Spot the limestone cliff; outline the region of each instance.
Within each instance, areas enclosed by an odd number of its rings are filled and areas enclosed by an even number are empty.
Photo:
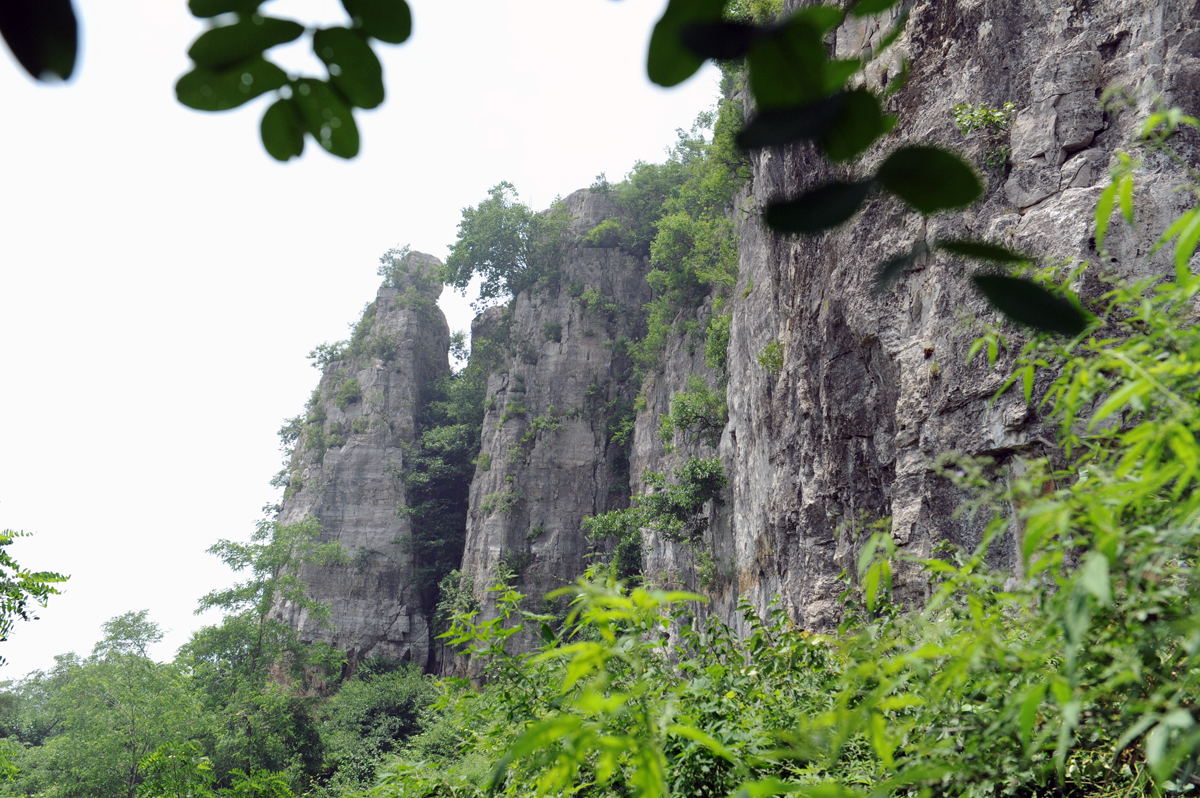
[[[573,244],[553,285],[519,294],[509,309],[488,312],[505,330],[506,354],[489,376],[479,466],[473,481],[462,571],[472,576],[479,596],[503,567],[520,577],[523,590],[537,597],[572,580],[585,570],[595,546],[580,530],[582,518],[622,506],[629,496],[629,462],[622,447],[612,442],[613,424],[619,415],[632,407],[631,363],[616,343],[634,333],[639,309],[649,298],[644,261],[614,248],[596,248]],[[605,196],[581,190],[564,200],[574,217],[573,235],[585,233],[613,212]]]
[[[952,513],[963,498],[930,468],[937,455],[954,450],[998,459],[1051,453],[1043,423],[1015,391],[991,401],[1007,371],[965,357],[980,322],[1001,323],[966,280],[970,265],[942,253],[921,258],[885,293],[872,292],[877,265],[921,240],[961,235],[992,239],[1056,261],[1096,261],[1091,217],[1111,162],[1157,93],[1192,114],[1200,114],[1200,2],[1173,0],[1013,0],[924,0],[914,4],[906,32],[889,58],[867,71],[876,87],[895,79],[904,56],[912,62],[910,82],[889,101],[901,124],[865,161],[873,167],[895,146],[911,139],[956,148],[977,163],[988,185],[984,200],[965,212],[924,219],[879,195],[850,224],[822,236],[789,240],[769,234],[757,220],[764,204],[829,179],[831,170],[803,145],[753,155],[753,175],[735,208],[740,233],[738,281],[728,299],[733,314],[726,376],[708,367],[693,339],[676,336],[645,381],[632,430],[614,440],[614,427],[631,416],[635,391],[624,343],[640,334],[638,311],[651,295],[645,257],[573,241],[558,277],[518,294],[507,309],[491,309],[476,321],[474,335],[503,342],[504,353],[488,377],[478,465],[471,486],[462,568],[479,599],[498,574],[511,574],[527,594],[537,596],[579,575],[604,545],[581,532],[582,517],[625,506],[647,471],[668,472],[691,454],[720,457],[731,484],[710,507],[703,539],[685,544],[648,537],[644,571],[655,583],[689,585],[713,596],[713,611],[730,621],[743,595],[761,610],[776,600],[804,627],[827,628],[837,617],[838,574],[852,563],[867,518],[890,518],[892,537],[907,551],[924,556],[941,540],[972,546],[981,530]],[[380,292],[372,335],[394,332],[399,343],[395,360],[333,361],[325,368],[319,401],[326,436],[347,425],[346,441],[321,452],[305,442],[293,462],[300,490],[283,505],[285,520],[311,512],[356,555],[353,566],[310,574],[317,597],[334,602],[334,643],[352,651],[427,660],[429,608],[420,609],[408,586],[412,566],[404,552],[405,519],[393,512],[404,491],[396,478],[424,379],[445,371],[445,321],[425,325],[386,287]],[[1187,203],[1170,164],[1152,163],[1142,173],[1136,228],[1114,225],[1108,243],[1111,261],[1085,271],[1076,288],[1095,294],[1102,271],[1166,270],[1166,255],[1147,256],[1158,233]],[[693,373],[711,387],[726,386],[729,420],[718,442],[666,449],[658,433],[659,419]],[[951,111],[957,103],[998,107],[1015,105],[1015,123],[1002,134],[960,134]],[[577,238],[616,212],[602,193],[582,191],[567,198]],[[854,57],[879,39],[875,23],[851,22],[835,32],[837,56]],[[1139,105],[1120,114],[1103,111],[1098,98],[1109,87],[1125,87]],[[337,386],[353,375],[362,384],[364,400],[339,406]],[[924,586],[911,572],[897,574],[901,594],[919,594]],[[777,368],[765,368],[759,357],[769,345],[783,353]],[[1014,570],[1013,540],[992,554]],[[1010,147],[1011,166],[985,166]],[[701,323],[712,311],[712,298],[692,312]]]
[[[301,573],[314,597],[333,606],[330,627],[315,626],[305,614],[286,604],[278,610],[306,639],[327,641],[347,652],[351,664],[373,655],[428,665],[431,647],[427,610],[419,593],[408,518],[398,511],[406,499],[402,477],[407,447],[413,440],[425,388],[437,377],[448,372],[449,329],[436,301],[443,287],[433,274],[440,262],[432,256],[412,252],[396,269],[365,311],[350,341],[329,355],[306,416],[296,421],[302,426],[290,464],[290,483],[278,519],[287,524],[311,515],[322,522],[322,541],[340,541],[351,560],[346,566],[304,568]]]

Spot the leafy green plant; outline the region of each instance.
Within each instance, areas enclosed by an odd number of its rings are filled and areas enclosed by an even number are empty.
[[[710,389],[702,375],[688,375],[685,390],[675,394],[671,400],[669,412],[660,417],[659,436],[665,446],[672,446],[677,435],[690,442],[702,442],[710,446],[717,446],[729,418],[724,388]]]
[[[767,372],[773,376],[777,375],[782,371],[784,360],[784,349],[781,343],[777,339],[773,339],[765,345],[763,349],[757,356],[757,361]]]
[[[979,130],[1000,131],[1008,128],[1016,114],[1016,106],[1011,102],[1006,102],[999,108],[991,108],[984,104],[977,105],[965,104],[958,104],[953,107],[952,112],[955,123],[961,134],[965,136]]]
[[[726,301],[724,297],[717,297],[714,302],[713,311],[708,321],[705,344],[705,361],[709,368],[715,369],[724,377],[727,371],[728,351],[731,330],[732,312],[723,310]]]
[[[543,338],[546,341],[561,342],[562,338],[562,327],[561,323],[553,322],[547,322],[542,324]]]
[[[361,384],[357,378],[352,377],[346,380],[339,385],[334,396],[334,402],[338,408],[344,410],[351,404],[358,403],[363,398],[363,393]]]
[[[444,281],[463,292],[477,274],[482,280],[475,306],[480,309],[495,301],[532,287],[540,281],[555,281],[565,253],[565,238],[570,226],[569,212],[561,202],[556,202],[548,214],[540,214],[521,203],[513,185],[504,181],[491,189],[487,198],[474,207],[464,209],[456,240],[445,263]]]
[[[720,493],[728,483],[718,457],[707,459],[692,457],[674,471],[675,485],[669,482],[666,473],[647,472],[642,476],[651,491],[633,496],[632,507],[583,518],[583,529],[594,539],[614,539],[619,544],[633,544],[640,552],[642,529],[654,530],[670,541],[691,541],[700,537],[708,525],[708,517],[702,514],[709,502],[720,502]]]
[[[174,90],[180,103],[196,110],[215,112],[235,108],[263,94],[274,92],[279,98],[265,110],[260,126],[263,145],[272,157],[283,162],[302,155],[306,134],[336,157],[354,158],[359,150],[359,135],[352,108],[372,109],[382,104],[385,94],[382,67],[371,45],[372,39],[398,45],[408,39],[412,28],[411,12],[405,0],[347,0],[343,3],[349,17],[346,26],[307,29],[296,21],[261,16],[257,11],[261,1],[194,0],[188,7],[194,16],[215,22],[193,42],[188,51],[194,68],[179,79]],[[296,40],[310,35],[314,54],[323,62],[328,72],[326,79],[290,76],[264,56],[267,50]]]
[[[0,641],[6,641],[13,631],[17,621],[37,620],[34,605],[45,607],[50,597],[61,593],[55,585],[65,583],[70,577],[51,571],[32,571],[23,567],[13,558],[8,549],[18,538],[28,536],[22,532],[9,529],[0,533]],[[6,661],[0,656],[0,666]]]
[[[485,517],[497,512],[506,515],[513,513],[524,499],[524,495],[512,489],[505,489],[498,492],[484,496],[479,505],[479,511]]]

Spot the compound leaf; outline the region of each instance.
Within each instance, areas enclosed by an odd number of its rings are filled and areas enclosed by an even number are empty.
[[[259,57],[227,70],[218,71],[197,67],[180,78],[176,85],[177,98],[184,105],[197,110],[208,111],[220,111],[232,109],[266,92],[280,88],[287,83],[287,76],[278,66]]]
[[[363,108],[375,108],[383,102],[385,95],[382,67],[378,58],[368,43],[355,32],[345,28],[331,28],[317,31],[313,37],[313,48],[315,53],[329,68],[332,83],[351,105]]]
[[[941,148],[924,145],[902,147],[892,153],[879,168],[877,179],[888,190],[925,215],[967,206],[982,196],[983,186],[972,167],[956,155]]]

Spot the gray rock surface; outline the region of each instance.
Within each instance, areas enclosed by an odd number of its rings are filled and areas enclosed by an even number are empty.
[[[396,513],[406,496],[399,470],[404,464],[404,445],[412,441],[422,390],[437,376],[448,372],[449,329],[435,301],[443,288],[432,272],[441,263],[432,256],[414,252],[407,258],[408,272],[395,281],[397,287],[381,286],[374,302],[375,320],[364,340],[365,355],[331,362],[322,373],[317,406],[325,417],[320,427],[330,444],[323,452],[311,434],[301,436],[289,467],[299,478],[300,489],[284,500],[278,520],[288,524],[312,515],[322,522],[322,541],[338,541],[346,550],[351,562],[344,566],[301,569],[313,597],[332,605],[331,626],[321,628],[294,606],[284,604],[277,611],[308,640],[328,642],[347,652],[351,665],[373,655],[429,666],[431,646],[427,612],[414,586],[412,553],[405,543],[410,530],[408,518]],[[353,378],[361,384],[361,399],[338,405],[338,388]]]
[[[615,249],[574,246],[568,253],[560,276],[552,285],[518,295],[506,322],[500,309],[490,310],[474,336],[503,322],[509,325],[507,354],[489,380],[479,463],[473,482],[462,571],[471,576],[480,599],[503,567],[518,575],[522,591],[537,597],[577,578],[587,567],[596,545],[580,531],[581,518],[622,506],[628,497],[627,470],[620,447],[611,443],[607,421],[617,404],[633,400],[627,381],[633,365],[613,342],[630,334],[639,309],[649,298],[645,262]],[[614,212],[604,195],[579,190],[565,199],[575,219],[573,233],[582,235]],[[596,292],[617,307],[610,313],[601,308],[587,309],[589,292]]]
[[[966,363],[966,352],[981,323],[1001,324],[967,279],[974,266],[942,252],[917,259],[888,293],[871,292],[876,266],[919,241],[951,236],[985,237],[1061,263],[1090,261],[1076,288],[1095,295],[1106,270],[1140,277],[1168,272],[1169,253],[1148,257],[1158,233],[1188,204],[1171,164],[1152,162],[1139,172],[1136,225],[1113,222],[1103,263],[1092,239],[1092,215],[1114,157],[1158,93],[1200,115],[1200,3],[1195,0],[923,0],[914,4],[906,35],[866,70],[869,84],[883,87],[898,74],[902,57],[912,59],[910,83],[890,101],[900,126],[855,168],[861,176],[904,141],[942,144],[981,164],[996,146],[1012,147],[1008,171],[984,170],[986,198],[968,211],[925,219],[879,193],[849,225],[822,236],[789,240],[769,234],[757,221],[762,206],[827,180],[834,172],[804,146],[755,154],[753,180],[739,200],[740,252],[728,362],[729,422],[718,444],[666,451],[658,437],[659,418],[692,373],[716,385],[700,345],[685,339],[670,341],[638,413],[627,465],[605,426],[614,401],[632,399],[618,339],[633,332],[635,310],[649,298],[645,261],[613,249],[574,247],[557,283],[518,296],[510,312],[493,309],[476,321],[476,336],[508,326],[508,354],[490,376],[480,464],[473,479],[463,564],[479,597],[503,567],[517,574],[522,590],[535,598],[582,573],[599,545],[580,532],[581,518],[625,505],[646,470],[669,472],[690,454],[720,455],[730,482],[722,501],[711,504],[705,538],[691,547],[650,537],[645,557],[646,575],[657,584],[690,586],[713,597],[712,612],[733,621],[740,596],[762,611],[777,601],[805,628],[827,628],[838,619],[839,573],[851,568],[872,519],[884,519],[901,549],[925,557],[941,540],[971,547],[980,539],[979,523],[953,517],[963,497],[931,468],[936,457],[952,450],[1003,462],[1051,453],[1049,431],[1015,391],[992,401],[1011,361]],[[382,405],[326,406],[327,426],[362,416],[383,424],[320,457],[297,455],[305,489],[284,504],[285,519],[316,513],[330,538],[345,541],[363,564],[311,574],[316,594],[334,602],[336,633],[312,632],[352,651],[423,660],[428,650],[427,623],[406,587],[405,522],[393,513],[404,492],[387,467],[400,461],[421,376],[445,369],[445,325],[421,325],[402,310],[378,317],[413,345],[393,364],[373,363],[356,371],[366,390],[383,396]],[[998,108],[1008,100],[1018,109],[1008,132],[960,135],[951,108],[959,102]],[[851,20],[835,34],[838,57],[852,57],[878,44],[886,24]],[[615,211],[602,193],[578,192],[567,198],[580,236]],[[1110,87],[1124,87],[1137,106],[1120,114],[1103,111],[1098,98]],[[895,578],[900,596],[919,597],[926,588],[914,569],[900,569]],[[773,375],[757,359],[773,340],[784,349],[783,368]],[[1014,540],[993,549],[996,563],[1017,570]],[[587,310],[586,289],[596,289],[619,308]],[[1184,139],[1185,155],[1197,162],[1195,139]],[[321,384],[331,386],[341,365],[332,364]],[[1017,350],[1021,332],[1002,327]]]

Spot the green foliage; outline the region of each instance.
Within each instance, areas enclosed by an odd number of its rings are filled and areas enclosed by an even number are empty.
[[[65,789],[65,795],[134,797],[144,778],[138,767],[143,758],[165,743],[180,745],[207,732],[208,719],[190,688],[185,669],[177,665],[156,663],[146,655],[146,648],[163,637],[159,629],[143,611],[125,614],[104,624],[104,635],[86,660],[72,654],[59,657],[52,672],[31,674],[19,687],[15,697],[23,718],[21,738],[29,747],[16,750],[17,779],[0,787],[0,794],[25,795]]]
[[[334,396],[334,402],[340,409],[344,410],[351,404],[358,403],[363,398],[362,386],[358,379],[351,377],[340,384]]]
[[[471,577],[457,570],[451,570],[439,581],[439,600],[434,617],[438,628],[444,630],[448,627],[453,618],[459,615],[469,614],[479,611],[479,606],[473,594],[474,583]]]
[[[782,370],[784,359],[784,349],[781,343],[776,339],[774,339],[765,345],[763,349],[756,358],[758,363],[772,376],[778,375]]]
[[[410,737],[421,730],[421,715],[435,698],[436,690],[432,682],[410,665],[391,672],[347,681],[324,707],[321,734],[326,746],[326,765],[336,770],[333,784],[342,789],[366,788],[373,784],[377,765],[383,756],[396,750]]]
[[[506,515],[513,513],[524,499],[524,495],[514,489],[505,489],[498,492],[484,496],[479,505],[479,512],[485,517],[497,512]]]
[[[259,126],[264,147],[271,156],[283,162],[302,154],[306,133],[329,152],[343,158],[353,158],[359,151],[359,136],[351,108],[377,108],[385,97],[381,65],[370,44],[370,39],[399,44],[411,34],[411,13],[405,0],[347,0],[343,3],[349,16],[346,26],[311,29],[313,52],[326,67],[328,77],[323,80],[288,75],[264,57],[265,51],[305,36],[306,28],[297,22],[260,16],[256,0],[193,0],[188,6],[195,16],[217,22],[198,37],[187,52],[195,66],[176,83],[176,96],[183,105],[202,111],[221,111],[233,108],[267,92],[278,92],[278,99],[268,107]]]
[[[979,130],[1000,131],[1008,128],[1016,114],[1016,106],[1011,102],[1006,102],[999,108],[990,108],[984,104],[975,106],[968,104],[958,104],[953,107],[952,111],[955,123],[961,134],[965,136]]]
[[[532,419],[521,438],[521,443],[530,446],[539,438],[552,434],[562,429],[562,417],[552,404],[545,413]]]
[[[564,256],[565,236],[570,226],[569,210],[560,202],[556,202],[548,213],[540,214],[520,202],[513,184],[502,182],[491,189],[487,198],[474,207],[464,209],[455,242],[446,261],[444,279],[446,283],[464,292],[474,276],[482,278],[479,295],[474,305],[479,308],[532,287],[540,281],[547,283],[556,280]]]
[[[439,582],[460,565],[465,537],[470,486],[476,467],[486,471],[490,468],[490,457],[479,453],[488,375],[502,357],[508,323],[502,322],[491,337],[474,341],[466,366],[452,374],[438,379],[426,389],[427,400],[418,415],[419,435],[417,446],[408,449],[403,475],[407,505],[399,510],[410,518],[410,534],[406,541],[415,558],[414,577],[427,611],[432,611],[439,602]]]
[[[547,322],[542,324],[543,336],[543,340],[548,341],[561,342],[562,338],[562,324],[555,322]]]
[[[671,401],[669,411],[660,418],[659,435],[665,446],[672,447],[677,435],[686,442],[693,443],[701,442],[716,447],[728,420],[728,411],[724,388],[709,389],[703,376],[694,374],[688,376],[685,390],[675,394]]]
[[[31,571],[19,565],[7,549],[17,538],[27,536],[22,531],[4,530],[0,535],[0,643],[7,640],[18,620],[24,621],[37,620],[32,605],[45,607],[51,595],[58,595],[60,591],[54,585],[66,582],[69,577],[50,571]],[[0,656],[0,666],[6,661]]]
[[[652,491],[633,496],[632,507],[584,518],[582,526],[589,536],[598,540],[611,539],[618,544],[617,559],[627,558],[621,572],[623,576],[631,576],[638,572],[625,570],[636,560],[639,571],[643,529],[654,530],[667,540],[691,542],[698,539],[708,527],[708,517],[701,514],[709,502],[717,500],[728,481],[718,458],[705,459],[692,457],[673,472],[677,483],[670,484],[665,473],[645,472],[643,478]]]
[[[714,369],[724,378],[727,372],[728,352],[730,337],[732,317],[732,312],[723,310],[725,303],[725,297],[717,297],[714,303],[713,312],[709,319],[706,332],[705,351],[705,359],[708,367]]]
[[[652,371],[671,331],[684,313],[697,307],[711,291],[727,292],[735,282],[737,270],[737,235],[732,213],[736,193],[749,176],[748,161],[734,143],[734,134],[741,123],[740,106],[724,98],[714,113],[701,114],[689,135],[682,131],[666,165],[638,164],[625,181],[613,189],[617,204],[646,231],[634,240],[644,242],[652,267],[646,278],[656,293],[643,309],[647,320],[646,334],[630,350],[640,375]],[[708,128],[713,131],[711,141],[703,134]]]

